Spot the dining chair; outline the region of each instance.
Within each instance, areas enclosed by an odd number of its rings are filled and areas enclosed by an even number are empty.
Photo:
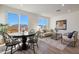
[[[31,49],[32,47],[34,54],[35,52],[35,47],[36,45],[38,49],[38,42],[39,32],[35,32],[37,33],[33,36],[35,37],[31,36],[33,37],[29,37],[28,44],[28,46],[29,44]]]
[[[16,47],[16,45],[19,45],[20,48],[19,42],[20,44],[20,41],[18,41],[10,36],[10,35],[7,34],[9,33],[3,32],[2,34],[6,48],[5,51],[5,55],[8,48],[9,47],[11,47],[11,55],[13,52],[13,47],[17,48]]]

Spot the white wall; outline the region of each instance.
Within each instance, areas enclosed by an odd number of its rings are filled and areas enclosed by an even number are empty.
[[[14,13],[20,15],[27,15],[29,19],[29,29],[35,27],[37,24],[39,18],[42,17],[49,19],[49,17],[47,17],[40,15],[29,12],[17,9],[5,6],[1,6],[3,7],[1,8],[0,9],[2,9],[2,11],[0,10],[4,16],[5,17],[4,20],[5,21],[1,20],[6,23],[7,23],[7,14],[11,12],[12,13]],[[0,17],[1,17],[1,16],[0,15]],[[2,23],[2,22],[1,21],[1,23]]]
[[[57,20],[61,20],[66,19],[67,21],[67,30],[59,30],[59,32],[63,33],[70,32],[75,30],[79,32],[79,11],[75,12],[66,14],[53,17],[51,17],[50,24],[50,28],[53,28],[53,30],[56,26],[56,22]]]
[[[5,24],[5,20],[6,16],[5,18],[5,13],[3,12],[2,5],[0,5],[0,22],[1,24]]]

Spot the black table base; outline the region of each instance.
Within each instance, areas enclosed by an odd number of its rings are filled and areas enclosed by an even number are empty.
[[[26,50],[30,48],[29,47],[26,43],[27,39],[24,35],[22,38],[22,50]]]
[[[26,35],[16,36],[12,36],[15,38],[22,38],[22,46],[18,49],[21,50],[26,50],[30,48],[26,43],[27,41],[27,37],[34,36],[36,34],[28,34],[30,35]]]
[[[27,50],[31,47],[29,46],[26,44],[27,45],[22,45],[21,48],[20,46],[18,50],[20,51],[25,50]]]
[[[22,50],[26,50],[30,48],[29,47],[26,43],[25,46],[23,43],[22,48]]]

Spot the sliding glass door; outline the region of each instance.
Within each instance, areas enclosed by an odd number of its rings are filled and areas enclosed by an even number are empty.
[[[7,24],[8,24],[7,31],[8,33],[12,33],[23,32],[23,30],[27,32],[28,30],[28,16],[24,15],[20,15],[12,13],[8,13]]]
[[[28,30],[28,16],[22,15],[20,17],[20,32],[24,32],[23,31],[27,32]]]
[[[12,13],[8,13],[7,23],[8,25],[7,32],[9,33],[13,33],[18,32],[18,24],[19,26],[18,21],[19,19],[17,14]]]

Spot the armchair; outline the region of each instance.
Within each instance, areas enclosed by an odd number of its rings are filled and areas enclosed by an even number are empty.
[[[78,37],[77,39],[78,33],[77,31],[74,31],[72,35],[72,37],[68,37],[68,34],[66,34],[62,35],[61,43],[67,44],[70,46],[75,47],[77,43]],[[70,44],[71,45],[69,45],[69,44]]]

